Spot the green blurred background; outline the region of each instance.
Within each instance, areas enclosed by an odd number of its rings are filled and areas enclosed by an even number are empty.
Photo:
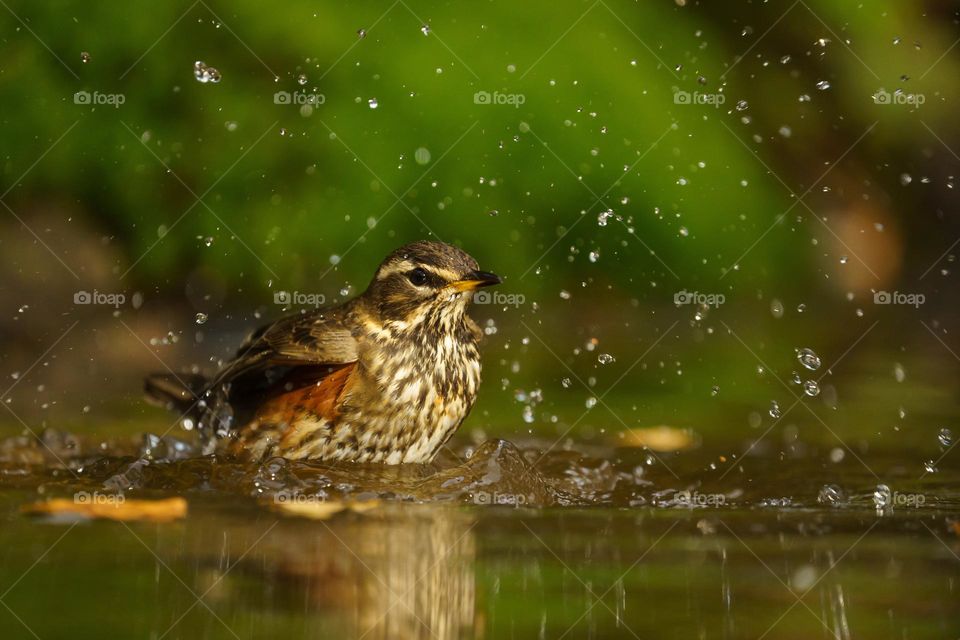
[[[901,426],[923,431],[917,447],[936,451],[935,432],[957,414],[955,243],[959,235],[955,184],[960,146],[955,115],[960,63],[957,3],[714,2],[432,3],[196,2],[119,5],[83,2],[41,3],[6,0],[0,11],[0,200],[2,331],[4,434],[49,427],[100,435],[167,429],[172,417],[140,401],[140,378],[152,370],[216,367],[248,330],[285,312],[273,299],[277,291],[315,293],[334,303],[362,291],[381,257],[404,242],[433,237],[461,246],[506,280],[500,291],[522,297],[522,304],[477,306],[474,314],[489,333],[482,398],[468,425],[480,435],[597,436],[660,423],[692,429],[706,440],[747,439],[780,422],[767,409],[774,400],[787,409],[797,397],[795,348],[812,347],[824,361],[820,396],[804,399],[832,428],[799,411],[781,421],[785,440],[797,440],[797,420],[817,427],[799,438],[834,443],[836,433],[869,446],[896,446]],[[121,306],[75,304],[80,291],[123,294]],[[874,304],[882,291],[924,294],[920,306]],[[716,309],[675,303],[683,291],[724,297]],[[218,70],[220,82],[195,80],[196,60]],[[313,97],[314,104],[277,104],[276,92]]]

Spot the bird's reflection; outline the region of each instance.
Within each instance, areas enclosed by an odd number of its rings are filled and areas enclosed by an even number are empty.
[[[197,565],[207,567],[197,571],[194,592],[219,613],[228,627],[256,609],[267,613],[298,608],[303,628],[296,630],[306,637],[428,638],[439,640],[461,637],[467,629],[476,628],[474,572],[476,552],[472,517],[453,507],[408,507],[402,510],[390,507],[361,514],[345,513],[323,522],[291,518],[272,519],[258,518],[258,522],[218,531],[210,529],[203,532],[209,554],[198,549]],[[262,627],[261,622],[245,621],[240,624]]]

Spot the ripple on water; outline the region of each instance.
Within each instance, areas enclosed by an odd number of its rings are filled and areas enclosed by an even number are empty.
[[[270,458],[257,464],[201,455],[191,442],[170,436],[147,435],[122,441],[96,442],[48,428],[38,439],[22,436],[0,440],[0,487],[34,490],[47,496],[68,495],[79,490],[157,496],[188,494],[198,499],[205,494],[218,501],[228,497],[265,502],[286,500],[332,501],[376,499],[401,502],[536,508],[558,506],[633,508],[646,506],[669,509],[816,509],[873,510],[880,508],[950,509],[960,506],[960,495],[953,487],[957,476],[943,468],[920,485],[895,478],[895,491],[869,474],[847,469],[839,486],[835,470],[815,454],[785,462],[773,451],[741,459],[712,455],[699,444],[681,452],[655,452],[645,447],[588,443],[558,445],[549,441],[525,440],[517,445],[504,440],[445,448],[433,463],[420,465],[336,464]],[[914,496],[913,502],[891,503],[895,496]]]

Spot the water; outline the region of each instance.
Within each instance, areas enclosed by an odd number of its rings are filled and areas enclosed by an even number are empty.
[[[817,354],[810,348],[803,348],[797,351],[797,358],[800,364],[809,370],[814,371],[818,369],[821,365],[821,360]]]
[[[807,396],[814,397],[820,394],[820,388],[818,383],[814,380],[808,380],[803,383],[803,388],[804,392]]]
[[[194,64],[194,76],[197,81],[204,84],[209,83],[219,83],[221,80],[221,73],[215,68],[208,65],[202,61],[196,61]]]
[[[72,637],[230,638],[234,636],[459,638],[464,637],[760,637],[829,637],[954,637],[958,631],[960,476],[954,465],[924,478],[895,451],[871,451],[867,468],[849,454],[844,462],[827,464],[811,451],[794,450],[760,446],[742,456],[739,443],[724,457],[696,444],[674,451],[615,445],[604,437],[565,442],[525,439],[456,443],[430,465],[331,465],[274,459],[251,465],[198,456],[184,433],[101,442],[48,429],[40,442],[22,436],[0,443],[0,510],[5,521],[0,548],[0,584],[13,586],[3,600],[40,638],[55,637],[69,618]],[[186,497],[189,515],[169,523],[92,521],[20,515],[23,504],[78,495],[127,500]],[[289,512],[291,503],[333,506],[309,519]],[[33,637],[11,617],[4,638]],[[49,616],[50,603],[34,594],[57,593],[57,616]]]

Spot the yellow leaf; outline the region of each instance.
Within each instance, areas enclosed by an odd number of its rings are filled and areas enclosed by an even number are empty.
[[[618,446],[635,447],[647,447],[652,450],[665,452],[674,451],[690,448],[696,444],[694,436],[690,430],[676,428],[664,425],[654,427],[630,429],[619,433],[616,443]]]
[[[56,515],[67,514],[82,518],[97,519],[106,519],[120,521],[139,521],[168,522],[187,516],[187,500],[178,497],[156,500],[141,500],[127,499],[122,496],[114,495],[87,494],[83,493],[73,499],[57,498],[21,506],[21,512],[32,515]]]
[[[376,500],[354,501],[347,502],[337,501],[323,501],[311,499],[287,499],[285,500],[276,500],[271,503],[271,508],[284,514],[316,520],[326,520],[340,512],[349,510],[358,513],[362,513],[380,506],[380,501]]]

